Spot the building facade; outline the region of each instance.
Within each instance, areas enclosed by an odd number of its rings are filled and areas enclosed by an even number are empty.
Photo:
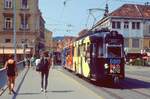
[[[47,51],[52,51],[52,35],[53,33],[47,29],[45,29],[45,47]]]
[[[106,28],[106,27],[111,30],[116,30],[124,36],[125,38],[124,43],[125,41],[125,51],[128,53],[140,53],[141,51],[142,50],[146,48],[150,48],[150,5],[146,5],[128,4],[124,4],[124,5],[114,11],[107,16],[102,19],[94,26],[93,30],[97,29]]]
[[[45,22],[42,17],[38,5],[38,0],[15,0],[16,2],[15,13],[16,11],[16,28],[15,26],[16,32],[16,44],[17,50],[16,48],[17,58],[19,60],[24,58],[22,57],[26,54],[28,56],[29,56],[33,53],[30,52],[37,52],[32,49],[36,50],[39,43],[37,42],[41,42],[42,39],[44,39],[44,36],[41,37],[40,35],[44,34],[44,30],[41,30],[41,28],[45,28]],[[14,15],[15,15],[13,11],[14,9],[14,0],[0,0],[0,56],[6,56],[9,54],[13,54],[14,52],[13,36],[14,24]],[[36,39],[39,38],[41,39]],[[41,21],[42,19],[42,23]]]
[[[77,37],[71,36],[65,36],[63,37],[57,37],[53,38],[53,47],[52,47],[54,52],[62,52],[63,49],[73,43]]]

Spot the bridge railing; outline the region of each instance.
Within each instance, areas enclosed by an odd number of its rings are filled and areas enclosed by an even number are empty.
[[[4,89],[4,88],[7,84],[7,78],[6,69],[2,69],[4,68],[0,69],[0,91]],[[23,61],[19,62],[18,61],[17,66],[18,72],[20,72],[25,68],[23,62]]]

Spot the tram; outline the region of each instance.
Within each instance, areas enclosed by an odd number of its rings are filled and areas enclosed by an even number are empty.
[[[65,68],[70,70],[73,71],[73,47],[71,43],[70,45],[64,48],[62,52],[62,64]]]
[[[107,79],[111,80],[115,83],[118,83],[120,79],[124,79],[125,75],[124,62],[124,40],[123,36],[116,31],[106,31],[100,30],[102,31],[88,31],[90,32],[86,35],[77,39],[73,44],[72,48],[69,50],[72,50],[72,60],[73,58],[72,68],[71,70],[78,74],[96,81],[99,81]],[[67,67],[68,65],[64,66]],[[68,68],[69,70],[69,67]]]

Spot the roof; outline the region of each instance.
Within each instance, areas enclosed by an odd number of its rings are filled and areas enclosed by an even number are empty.
[[[132,4],[126,4],[122,5],[122,6],[111,13],[108,13],[110,14],[106,17],[104,17],[96,23],[96,24],[93,28],[93,29],[101,24],[107,20],[108,20],[108,18],[112,17],[121,18],[125,18],[140,19],[150,19],[150,5],[146,5]]]
[[[146,5],[132,4],[126,4],[122,5],[122,6],[111,13],[110,12],[109,16],[114,16],[117,17],[115,16],[121,17],[136,18],[141,18],[150,19],[150,5]]]

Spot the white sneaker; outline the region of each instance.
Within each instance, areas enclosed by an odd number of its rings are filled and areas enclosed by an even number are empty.
[[[45,88],[44,92],[46,93],[47,91]]]
[[[44,91],[42,87],[41,90],[42,93]]]

